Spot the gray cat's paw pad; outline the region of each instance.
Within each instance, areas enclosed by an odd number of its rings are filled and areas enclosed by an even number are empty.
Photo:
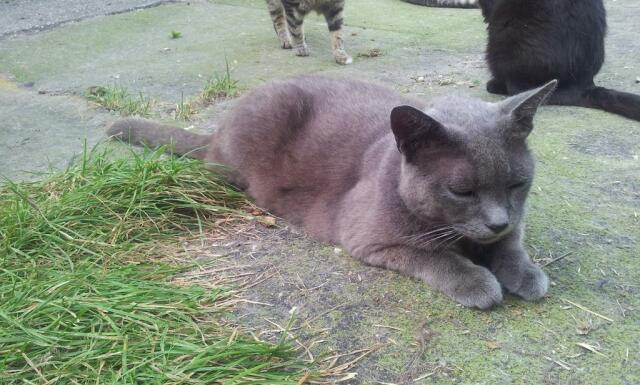
[[[346,51],[342,50],[335,50],[333,53],[336,63],[343,65],[351,64],[353,61],[352,57],[347,54]]]
[[[532,264],[523,272],[518,289],[514,290],[513,292],[526,300],[531,301],[540,299],[546,294],[549,286],[549,280],[546,274],[537,266]]]
[[[296,55],[299,56],[309,56],[310,54],[310,50],[306,44],[304,44],[295,47]]]
[[[457,286],[453,294],[454,299],[463,305],[469,307],[473,307],[481,309],[488,309],[501,303],[503,299],[502,288],[498,281],[492,274],[487,271],[474,277],[463,277],[464,282]]]

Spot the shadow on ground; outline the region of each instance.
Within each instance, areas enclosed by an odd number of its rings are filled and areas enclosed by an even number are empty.
[[[373,347],[377,350],[361,360],[354,369],[359,375],[348,383],[537,384],[640,384],[640,199],[640,124],[605,113],[577,108],[544,107],[530,141],[538,160],[538,171],[530,202],[527,241],[531,255],[549,274],[553,282],[548,298],[539,303],[526,303],[511,296],[495,311],[481,312],[460,307],[422,284],[391,272],[364,267],[330,245],[319,244],[287,229],[256,228],[225,240],[216,240],[206,251],[223,254],[249,272],[268,271],[269,279],[247,290],[247,298],[268,305],[248,304],[237,309],[236,322],[264,331],[286,324],[292,307],[297,307],[296,326],[304,345],[315,343],[310,353],[317,356],[332,349],[344,352]],[[448,92],[466,92],[492,100],[483,90],[487,75],[482,59],[484,27],[478,10],[426,9],[395,0],[347,1],[347,48],[356,60],[349,68],[333,64],[324,20],[313,15],[305,22],[312,56],[303,59],[278,48],[263,0],[218,0],[169,3],[124,13],[84,14],[81,21],[60,20],[42,31],[8,34],[0,39],[0,173],[21,180],[29,176],[22,172],[61,168],[81,151],[85,138],[90,145],[101,139],[103,125],[117,116],[85,101],[86,88],[96,85],[120,85],[154,99],[157,116],[167,118],[167,110],[184,98],[196,98],[208,77],[222,70],[227,60],[244,93],[267,80],[303,73],[322,73],[340,77],[355,77],[381,82],[399,91],[426,97]],[[597,81],[609,87],[640,93],[636,78],[640,75],[639,4],[633,0],[606,1],[610,23],[607,62]],[[177,122],[213,130],[221,113],[233,105],[233,100],[202,106],[192,122]],[[181,39],[169,39],[170,31],[181,31]]]

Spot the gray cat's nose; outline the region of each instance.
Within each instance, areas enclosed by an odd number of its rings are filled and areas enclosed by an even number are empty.
[[[508,226],[508,222],[503,222],[505,223],[498,223],[484,224],[495,233],[498,234],[505,230]]]

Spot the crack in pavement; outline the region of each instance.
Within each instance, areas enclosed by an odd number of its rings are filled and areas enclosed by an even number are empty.
[[[62,0],[63,4],[58,8],[67,10],[65,15],[57,14],[53,11],[56,7],[52,0],[40,0],[47,2],[47,6],[44,7],[34,2],[29,2],[25,3],[24,0],[5,0],[0,2],[0,28],[5,30],[0,33],[0,39],[7,37],[25,33],[46,31],[57,27],[63,25],[97,17],[102,16],[109,16],[131,12],[143,9],[153,8],[162,5],[183,2],[180,0],[166,0],[146,1],[139,5],[135,6],[128,6],[124,8],[108,10],[110,6],[113,6],[113,1],[103,5],[97,0],[77,2],[75,13],[79,16],[68,18],[63,18],[69,14],[69,1]],[[42,8],[47,8],[50,10],[48,14],[38,13]],[[104,7],[101,10],[95,9],[99,7]],[[50,20],[41,21],[43,18]],[[34,14],[29,16],[29,12]],[[36,16],[41,18],[36,20]]]

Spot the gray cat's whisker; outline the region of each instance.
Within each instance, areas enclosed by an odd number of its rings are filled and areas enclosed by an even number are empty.
[[[463,238],[463,235],[458,235],[457,237],[453,237],[446,243],[440,246],[440,250],[445,250],[456,243],[458,241]]]
[[[449,238],[449,237],[457,235],[457,233],[455,232],[447,232],[449,233],[442,234],[426,240],[424,240],[418,245],[422,248],[427,248],[431,245],[436,241]]]
[[[452,238],[457,236],[457,233],[451,233],[444,236],[435,238],[431,240],[430,240],[428,245],[433,245],[433,242],[438,241],[438,242],[435,246],[431,246],[434,250],[438,250],[438,246]]]
[[[444,230],[446,231],[427,234],[422,234],[412,240],[417,241],[427,241],[435,239],[433,238],[437,239],[438,237],[445,236],[454,232],[456,231],[449,229]]]
[[[406,236],[406,239],[411,239],[415,240],[430,236],[436,234],[446,232],[453,230],[454,229],[450,226],[444,226],[441,228],[439,228],[423,233],[414,234],[409,236]]]
[[[417,238],[412,239],[408,239],[407,242],[415,244],[427,244],[430,242],[443,236],[446,236],[454,233],[450,231],[443,233],[432,234],[428,236],[417,237]]]
[[[441,226],[432,228],[428,231],[427,232],[417,233],[409,235],[410,236],[422,235],[431,233],[432,232],[442,231],[443,230],[449,229],[453,228],[449,225],[443,225]]]
[[[441,253],[442,251],[446,250],[446,247],[448,243],[452,240],[456,238],[456,235],[453,235],[449,237],[444,239],[439,242],[434,246],[433,247],[433,251]]]

